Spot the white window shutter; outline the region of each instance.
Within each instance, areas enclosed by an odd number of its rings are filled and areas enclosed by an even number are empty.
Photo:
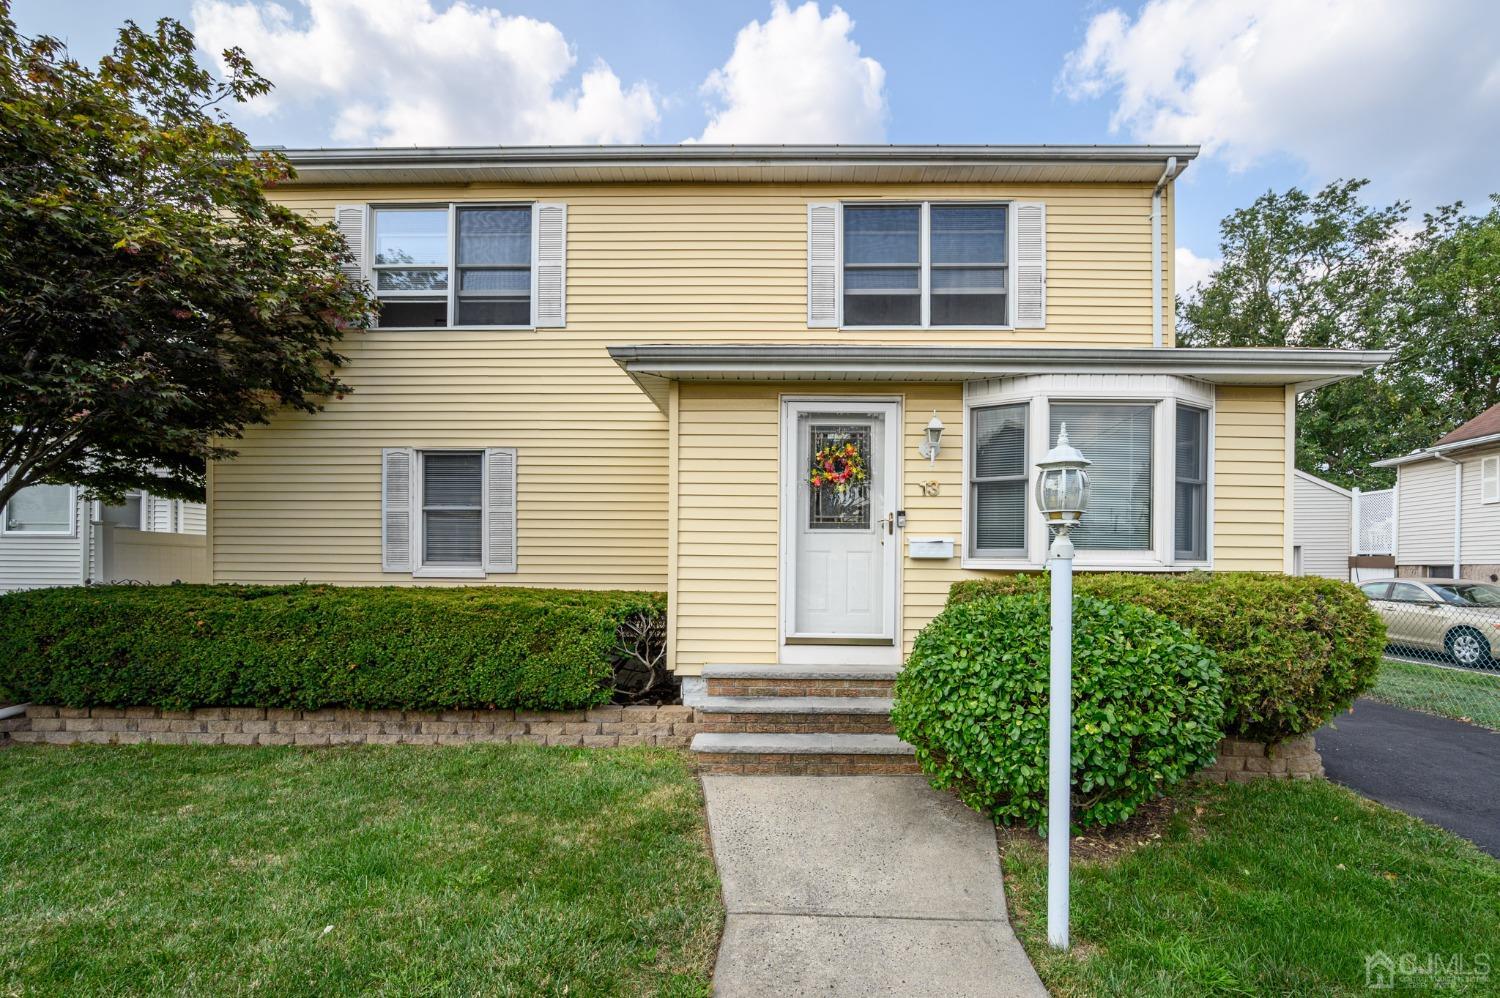
[[[1495,503],[1500,502],[1500,457],[1491,457],[1483,458],[1481,469],[1481,479],[1482,503]]]
[[[808,293],[807,302],[809,327],[836,327],[840,325],[841,288],[840,232],[841,222],[841,205],[837,203],[809,203],[808,208]]]
[[[388,572],[411,572],[413,567],[413,490],[415,455],[410,448],[390,448],[382,450],[382,569]]]
[[[484,562],[486,571],[492,573],[513,573],[517,571],[516,543],[516,477],[517,453],[514,448],[489,448],[485,450],[484,471]]]
[[[1020,202],[1015,204],[1016,253],[1015,270],[1016,328],[1044,328],[1046,317],[1046,213],[1045,204],[1038,202]]]
[[[347,277],[356,282],[363,282],[365,278],[366,228],[367,207],[362,205],[337,205],[334,210],[334,219],[336,227],[344,237],[354,255],[354,261],[341,263],[341,269]]]
[[[533,206],[533,274],[532,303],[533,325],[539,327],[563,327],[566,323],[565,295],[566,291],[566,245],[567,205],[560,203],[538,203]]]

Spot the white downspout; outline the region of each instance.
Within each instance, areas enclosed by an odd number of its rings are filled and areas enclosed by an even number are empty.
[[[1462,578],[1462,563],[1461,559],[1462,543],[1462,504],[1463,466],[1461,460],[1455,460],[1444,455],[1435,453],[1430,455],[1436,459],[1454,465],[1454,522],[1453,579]]]
[[[1162,293],[1161,206],[1163,188],[1175,171],[1177,160],[1175,156],[1167,159],[1163,173],[1155,185],[1152,196],[1151,215],[1152,275],[1152,344],[1154,348],[1161,348],[1164,342]]]

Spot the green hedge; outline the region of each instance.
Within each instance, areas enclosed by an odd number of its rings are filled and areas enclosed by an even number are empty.
[[[253,706],[295,708],[420,709],[480,708],[577,709],[609,701],[621,625],[664,614],[664,597],[650,593],[495,588],[353,588],[313,585],[276,587],[172,585],[45,589],[0,595],[0,698],[70,706],[149,706],[178,710],[199,706]]]
[[[936,788],[954,790],[968,805],[1006,824],[1020,822],[1045,832],[1047,813],[1050,631],[1049,601],[1043,592],[970,601],[949,606],[923,629],[896,683],[892,720],[900,736],[915,747],[917,761]],[[1082,596],[1075,601],[1074,624],[1072,781],[1073,819],[1078,828],[1106,826],[1126,820],[1142,804],[1213,760],[1219,742],[1223,695],[1216,657],[1185,628],[1143,607]]]
[[[1076,593],[1144,606],[1188,628],[1217,655],[1224,678],[1224,734],[1271,744],[1316,730],[1373,684],[1385,642],[1384,625],[1354,585],[1329,579],[1257,573],[1198,573],[1179,575],[1111,573],[1081,574],[1075,577]],[[1045,591],[1046,575],[1017,575],[956,583],[949,592],[950,606],[988,596]]]

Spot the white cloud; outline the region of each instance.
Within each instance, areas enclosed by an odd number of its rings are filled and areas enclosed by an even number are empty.
[[[1067,56],[1059,85],[1073,99],[1114,98],[1111,127],[1144,141],[1198,143],[1239,170],[1277,156],[1293,156],[1318,177],[1371,176],[1384,191],[1418,199],[1476,198],[1496,184],[1491,157],[1500,137],[1500,3],[1487,0],[1150,0],[1134,19],[1115,8],[1091,18],[1082,45]]]
[[[298,18],[285,6],[264,0],[196,0],[192,8],[193,27],[202,47],[214,51],[236,45],[243,48],[259,71],[277,85],[275,93],[250,105],[251,112],[268,116],[291,103],[331,101],[337,108],[332,137],[339,142],[382,145],[635,143],[641,141],[659,121],[658,102],[643,82],[625,86],[602,60],[583,73],[576,89],[563,85],[578,57],[557,26],[525,16],[510,16],[460,0],[440,12],[430,0],[301,0]]]
[[[739,31],[730,60],[710,74],[703,87],[711,117],[699,141],[714,143],[863,143],[884,141],[887,106],[884,93],[884,70],[879,62],[862,54],[851,33],[855,23],[843,9],[835,5],[825,18],[815,0],[791,10],[785,0],[775,0],[766,22],[752,21]]]
[[[1174,289],[1176,294],[1183,297],[1194,297],[1196,286],[1206,281],[1223,261],[1218,258],[1207,258],[1199,256],[1188,247],[1178,245],[1174,255]]]

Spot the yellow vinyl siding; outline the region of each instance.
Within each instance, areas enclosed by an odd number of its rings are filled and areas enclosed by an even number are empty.
[[[1146,185],[662,185],[278,188],[275,199],[327,221],[335,204],[508,199],[566,202],[569,208],[566,329],[379,331],[351,334],[340,348],[349,359],[340,376],[355,390],[317,415],[286,413],[236,443],[240,458],[216,465],[212,477],[214,578],[218,581],[326,581],[347,584],[407,584],[411,577],[380,572],[380,448],[389,447],[513,446],[518,449],[518,572],[489,580],[514,585],[668,587],[668,421],[607,356],[608,345],[675,341],[792,343],[829,342],[1139,346],[1150,344],[1150,188]],[[1048,325],[1040,330],[809,330],[806,325],[806,204],[813,199],[1039,199],[1048,205]],[[774,495],[774,433],[765,486]],[[692,458],[679,469],[688,478],[700,471]],[[684,550],[683,579],[698,556]]]
[[[1288,393],[1283,387],[1224,387],[1217,389],[1214,450],[1215,461],[1213,527],[1214,569],[1222,571],[1283,571],[1286,563],[1287,485],[1289,470],[1286,444]]]
[[[676,641],[672,644],[676,669],[685,674],[697,674],[707,662],[776,663],[779,637],[780,410],[782,395],[898,397],[902,400],[901,502],[908,515],[903,545],[901,633],[907,651],[918,630],[940,609],[951,583],[962,576],[958,557],[945,561],[912,560],[903,556],[907,537],[946,536],[961,544],[962,458],[962,385],[928,384],[790,382],[786,383],[683,383],[678,392],[679,439],[676,500],[678,560]],[[946,427],[942,452],[934,466],[915,453],[935,408]],[[922,496],[921,483],[934,480],[941,484],[938,497]]]

